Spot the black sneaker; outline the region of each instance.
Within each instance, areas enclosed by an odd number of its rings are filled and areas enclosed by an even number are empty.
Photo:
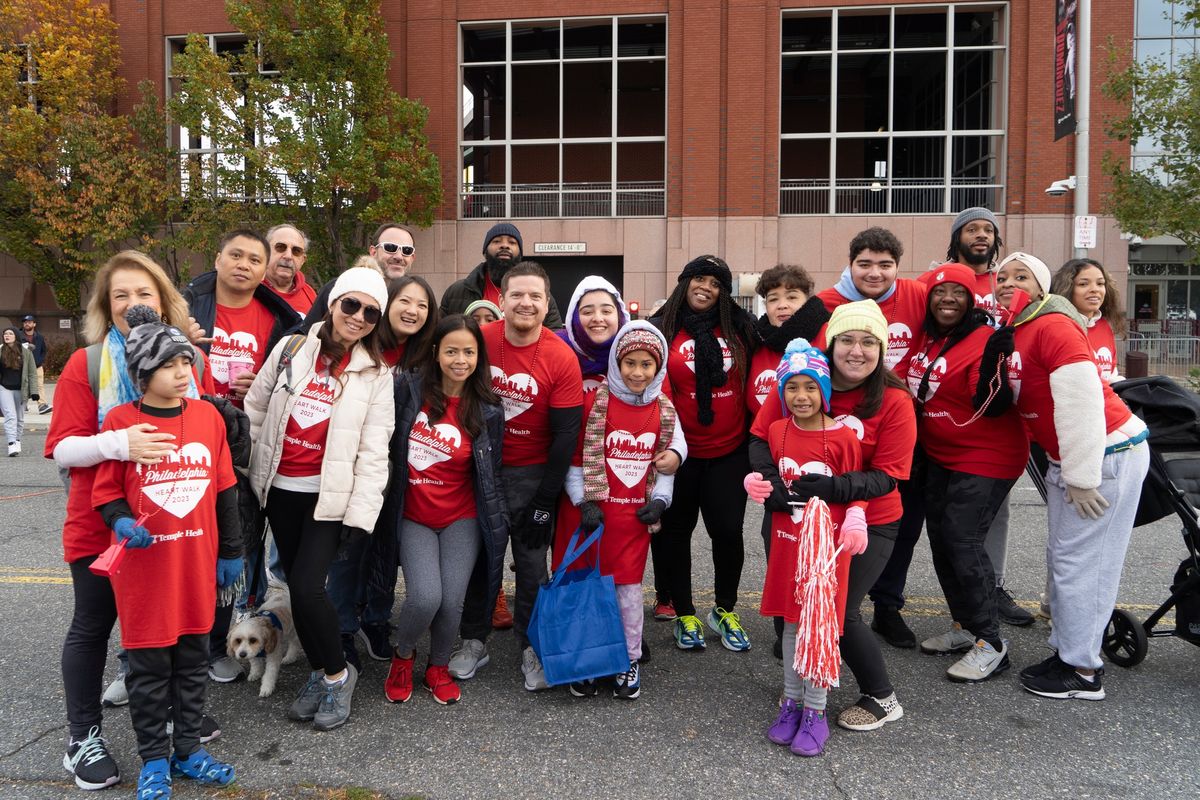
[[[996,586],[996,599],[999,618],[1003,622],[1012,626],[1025,627],[1033,624],[1035,618],[1032,613],[1018,605],[1010,592],[1002,586]]]
[[[341,637],[344,655],[346,662],[353,665],[357,671],[362,671],[362,662],[355,643],[356,635],[343,633]],[[390,654],[388,659],[390,662]]]
[[[643,637],[641,644],[641,652],[637,662],[640,664],[647,664],[651,662],[652,658],[650,650],[650,647]]]
[[[618,674],[615,678],[613,693],[614,698],[632,700],[637,699],[640,695],[640,670],[637,662],[632,662],[628,671]]]
[[[213,718],[205,714],[202,715],[199,740],[201,744],[206,744],[221,736],[220,724]],[[174,721],[169,719],[166,724],[166,733],[168,737],[172,736],[174,731]]]
[[[120,782],[119,768],[108,752],[106,740],[100,735],[100,726],[92,726],[84,739],[78,741],[70,740],[63,758],[63,765],[66,770],[73,774],[78,787],[85,790],[100,790]]]
[[[871,626],[872,630],[879,634],[887,643],[894,647],[908,649],[916,647],[916,639],[913,632],[906,623],[897,608],[877,604]]]
[[[1027,667],[1019,672],[1019,677],[1023,680],[1029,678],[1034,678],[1042,676],[1052,671],[1061,668],[1064,664],[1056,651],[1050,656],[1042,661]]]
[[[574,682],[569,685],[569,691],[572,696],[580,698],[593,697],[598,695],[599,688],[596,680],[589,680],[578,682]]]
[[[1044,697],[1058,699],[1079,699],[1099,701],[1106,697],[1102,685],[1101,676],[1098,671],[1090,681],[1079,674],[1071,665],[1061,664],[1040,675],[1029,676],[1021,675],[1020,682],[1023,688],[1032,693]]]
[[[362,625],[356,635],[359,640],[364,646],[368,656],[373,660],[390,662],[392,655],[392,650],[390,642],[390,630],[388,625]]]

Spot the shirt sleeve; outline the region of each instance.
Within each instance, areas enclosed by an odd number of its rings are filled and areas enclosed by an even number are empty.
[[[869,468],[880,470],[898,480],[905,480],[909,478],[917,434],[915,414],[911,399],[907,392],[898,388],[888,388],[885,393],[884,403],[880,413],[885,415],[878,428],[880,434]]]
[[[55,387],[54,408],[43,454],[47,458],[53,458],[56,445],[64,439],[73,436],[95,436],[98,431],[98,406],[87,379],[87,348],[76,351],[68,361]]]

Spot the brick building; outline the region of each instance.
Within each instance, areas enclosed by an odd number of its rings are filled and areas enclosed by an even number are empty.
[[[680,267],[695,254],[718,253],[738,272],[758,272],[780,261],[804,264],[823,287],[832,283],[847,260],[846,245],[854,233],[872,224],[894,229],[906,246],[901,269],[911,274],[944,257],[952,215],[965,206],[986,205],[999,213],[1006,251],[1028,250],[1054,266],[1071,255],[1072,196],[1048,197],[1045,188],[1075,172],[1072,136],[1053,141],[1054,3],[1049,0],[906,2],[771,0],[472,0],[383,0],[395,88],[431,108],[427,133],[441,164],[446,199],[434,226],[417,235],[418,269],[439,291],[479,262],[482,235],[496,219],[513,219],[523,232],[527,254],[549,267],[560,304],[583,273],[603,273],[645,307],[668,294]],[[214,48],[239,46],[219,3],[112,0],[129,88],[148,77],[167,89],[171,57],[189,32],[207,33]],[[1106,41],[1131,42],[1136,21],[1132,3],[1093,0],[1093,65],[1103,70]],[[1101,95],[1102,74],[1092,80],[1091,211],[1100,214],[1107,186],[1101,175],[1104,116],[1117,110]],[[1130,251],[1112,219],[1101,215],[1097,247],[1090,252],[1125,283]],[[179,143],[203,154],[203,141]],[[131,87],[121,111],[137,99]]]

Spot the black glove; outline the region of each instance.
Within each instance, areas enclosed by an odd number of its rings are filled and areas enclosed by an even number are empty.
[[[225,425],[227,442],[230,450],[231,459],[234,466],[245,467],[249,466],[250,446],[250,424],[249,419],[245,412],[238,408],[227,398],[220,398],[209,395],[202,395],[201,399],[206,401],[213,405],[221,415]]]
[[[604,522],[604,516],[603,511],[599,505],[592,501],[585,501],[580,505],[581,521],[581,526],[584,532],[589,534],[595,531]]]
[[[652,525],[659,522],[666,509],[666,505],[664,501],[656,498],[651,500],[635,512],[638,520],[647,525]]]
[[[806,501],[816,496],[828,503],[835,502],[836,484],[834,477],[818,474],[806,474],[792,481],[791,488],[791,493],[793,500]]]
[[[336,558],[341,559],[348,558],[356,544],[369,535],[368,532],[360,528],[343,525],[341,528],[339,546]]]
[[[1007,373],[1007,359],[1013,354],[1015,330],[1014,326],[1005,326],[992,333],[985,345],[980,361],[978,381],[976,391],[972,399],[973,406],[977,411],[987,402],[999,369],[999,389],[989,403],[983,416],[996,417],[1004,413],[1013,404],[1013,396]]]
[[[528,548],[533,549],[539,549],[547,547],[550,543],[553,532],[551,524],[551,511],[547,504],[543,505],[535,498],[517,518],[516,538]]]

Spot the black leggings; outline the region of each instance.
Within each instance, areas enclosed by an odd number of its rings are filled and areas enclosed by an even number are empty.
[[[672,504],[663,517],[663,528],[659,535],[663,537],[667,548],[670,597],[678,616],[695,615],[696,611],[692,598],[691,539],[698,519],[702,514],[706,530],[712,542],[715,605],[731,612],[736,604],[744,559],[743,530],[746,495],[743,485],[744,476],[750,471],[747,444],[744,440],[736,449],[725,455],[713,458],[689,458],[676,474]]]
[[[868,546],[865,552],[852,558],[849,571],[844,631],[839,643],[841,655],[854,675],[861,693],[880,699],[888,697],[893,691],[878,641],[861,617],[861,605],[868,592],[875,583],[891,557],[899,521],[883,525],[868,526]]]
[[[165,723],[173,719],[174,752],[180,758],[187,758],[200,747],[200,731],[207,687],[209,655],[208,634],[181,635],[174,646],[155,648],[132,648],[128,650],[129,670],[126,680],[129,697],[130,714],[137,740],[139,755],[144,762],[167,757],[171,751]]]
[[[280,556],[281,564],[288,578],[295,628],[312,670],[322,670],[328,675],[337,674],[346,668],[337,613],[325,592],[329,568],[340,546],[342,522],[338,521],[314,521],[313,516],[318,497],[317,493],[297,492],[272,487],[267,497],[266,512]]]
[[[63,647],[61,663],[70,737],[77,740],[86,737],[91,726],[102,726],[101,696],[103,687],[103,675],[107,656],[109,639],[117,617],[116,603],[111,584],[108,579],[94,574],[88,568],[97,556],[89,556],[70,563],[74,598],[74,612]]]

